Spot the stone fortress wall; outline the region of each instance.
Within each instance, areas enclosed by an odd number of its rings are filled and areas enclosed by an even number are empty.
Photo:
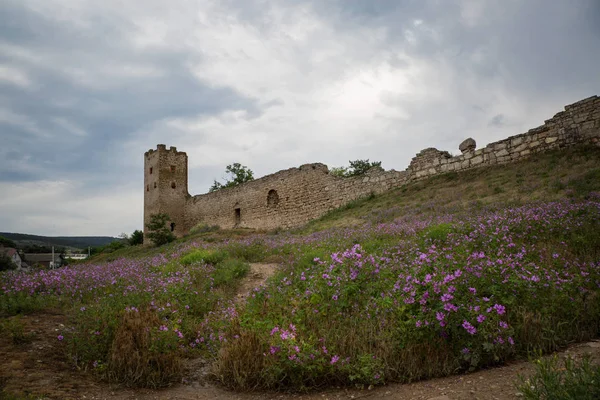
[[[176,235],[181,236],[198,224],[217,225],[223,228],[243,227],[264,230],[299,226],[351,201],[372,194],[379,194],[393,188],[438,174],[518,161],[537,153],[582,143],[591,143],[600,146],[600,97],[594,96],[570,105],[539,127],[477,149],[474,139],[466,139],[459,148],[463,154],[454,157],[447,152],[432,148],[424,149],[414,157],[405,171],[386,171],[374,168],[362,176],[346,178],[331,175],[326,165],[317,163],[284,170],[235,187],[223,189],[210,193],[192,196],[188,192],[187,165],[187,154],[171,147],[167,150],[165,145],[158,145],[156,150],[150,150],[144,154],[145,168],[144,227],[152,214],[162,212],[170,215]]]

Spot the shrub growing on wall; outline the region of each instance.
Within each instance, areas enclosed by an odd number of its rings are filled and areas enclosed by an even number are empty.
[[[365,160],[359,160],[349,161],[350,167],[334,167],[330,169],[330,174],[337,176],[346,177],[358,176],[366,173],[369,169],[374,168],[381,168],[381,161],[370,162],[368,158]]]
[[[170,219],[168,215],[164,213],[154,214],[150,216],[150,222],[146,226],[149,232],[147,236],[153,241],[156,246],[160,246],[171,242],[176,239],[167,224]]]
[[[223,184],[215,180],[213,184],[209,189],[209,193],[220,189],[234,186],[250,181],[254,180],[253,172],[248,167],[244,166],[239,163],[234,163],[227,166],[226,169],[226,173],[230,175],[230,179],[227,180],[225,184]]]

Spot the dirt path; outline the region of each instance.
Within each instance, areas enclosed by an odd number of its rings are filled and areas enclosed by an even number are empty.
[[[372,389],[344,389],[336,388],[329,390],[306,394],[268,393],[237,393],[228,391],[212,385],[182,385],[158,391],[116,391],[109,394],[105,393],[87,399],[144,400],[164,399],[169,400],[253,400],[257,399],[284,400],[300,399],[305,400],[372,399],[402,400],[505,400],[521,398],[514,385],[518,375],[530,375],[534,368],[532,363],[520,361],[502,367],[466,374],[407,384],[393,384]],[[600,340],[576,345],[560,353],[561,357],[569,356],[579,359],[585,354],[590,354],[595,361],[600,363]]]
[[[265,283],[268,278],[275,274],[279,264],[267,263],[252,263],[250,271],[240,286],[236,299],[236,304],[244,301],[253,289]]]
[[[23,344],[15,344],[5,335],[0,335],[0,400],[4,398],[3,393],[25,395],[34,394],[33,399],[68,399],[153,400],[157,399],[174,400],[248,400],[261,399],[284,400],[301,399],[308,400],[345,399],[434,400],[490,399],[503,400],[520,398],[513,384],[519,375],[529,375],[533,370],[533,364],[526,362],[515,362],[502,367],[461,375],[408,384],[396,384],[364,390],[335,388],[308,394],[266,393],[235,393],[203,381],[200,371],[206,368],[202,360],[191,360],[188,364],[185,382],[163,390],[125,389],[96,381],[90,374],[74,369],[71,362],[66,358],[62,343],[56,338],[66,322],[65,315],[57,313],[34,314],[21,317],[25,334],[31,338]],[[252,264],[250,272],[242,284],[236,299],[237,303],[244,301],[254,288],[264,283],[277,269],[277,264]],[[562,357],[569,355],[579,359],[587,353],[600,364],[600,340],[576,345],[560,353]]]

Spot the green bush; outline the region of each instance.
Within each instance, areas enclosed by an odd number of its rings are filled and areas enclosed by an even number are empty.
[[[349,161],[350,167],[335,167],[331,168],[330,173],[332,175],[342,177],[348,177],[359,176],[364,174],[372,168],[377,168],[382,170],[380,161],[370,162],[368,158],[365,160],[359,160]]]
[[[246,276],[250,269],[249,264],[241,260],[237,259],[228,259],[221,263],[215,271],[213,275],[214,283],[214,287],[227,286],[233,286],[236,281]]]
[[[160,214],[153,214],[150,218],[150,222],[146,226],[149,232],[148,232],[147,236],[153,241],[156,246],[160,246],[171,242],[175,240],[175,236],[167,225],[167,223],[171,218],[166,214],[162,213]]]
[[[139,245],[143,244],[143,231],[139,230],[134,230],[134,231],[129,238],[128,241],[131,246]]]
[[[228,257],[228,253],[222,250],[211,250],[199,249],[191,252],[187,254],[180,259],[181,264],[186,265],[190,265],[195,263],[204,262],[211,265],[215,266],[219,264]]]
[[[569,357],[560,362],[556,355],[546,359],[540,359],[536,361],[536,370],[534,375],[528,379],[520,376],[517,385],[517,389],[523,394],[525,399],[530,400],[594,400],[600,398],[600,365],[593,365],[588,355],[578,362]]]
[[[422,237],[429,240],[433,242],[444,243],[447,239],[449,234],[454,233],[455,229],[453,225],[448,223],[442,223],[442,224],[431,226],[422,232]]]
[[[17,265],[12,261],[10,257],[3,253],[0,253],[0,271],[12,270],[17,268]]]

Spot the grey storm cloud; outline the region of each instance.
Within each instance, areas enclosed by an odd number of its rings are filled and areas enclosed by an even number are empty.
[[[381,160],[386,168],[404,169],[413,155],[426,146],[454,151],[462,139],[473,135],[480,145],[534,127],[569,103],[600,92],[600,3],[595,0],[558,1],[428,0],[341,0],[323,1],[245,0],[203,1],[115,0],[6,0],[0,3],[0,192],[11,193],[0,200],[0,230],[48,234],[113,234],[140,228],[142,208],[142,154],[159,143],[176,146],[190,155],[190,191],[202,193],[230,162],[240,162],[254,169],[256,177],[307,162],[321,161],[333,166],[346,164],[348,159],[367,158]]]

